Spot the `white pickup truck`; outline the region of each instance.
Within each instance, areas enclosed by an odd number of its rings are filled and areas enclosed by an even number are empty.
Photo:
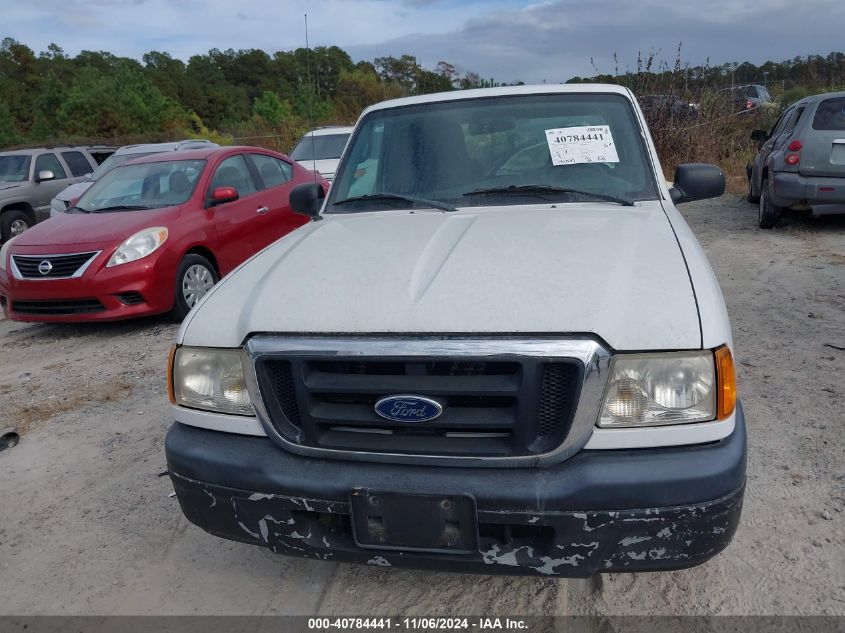
[[[723,296],[706,258],[674,204],[721,195],[725,177],[715,165],[681,165],[668,188],[639,106],[629,90],[605,85],[543,86],[453,92],[388,101],[367,109],[358,121],[327,197],[319,186],[301,185],[291,193],[291,206],[314,220],[267,248],[221,281],[184,321],[168,367],[174,423],[166,436],[167,463],[179,502],[188,519],[212,534],[307,558],[479,572],[590,576],[594,573],[676,569],[700,564],[728,546],[740,518],[745,480],[746,440],[743,412],[736,399],[732,338]]]

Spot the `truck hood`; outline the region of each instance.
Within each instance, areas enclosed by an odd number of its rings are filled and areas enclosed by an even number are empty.
[[[79,213],[61,213],[30,228],[15,239],[15,246],[39,247],[107,243],[124,241],[136,232],[149,227],[166,226],[175,214],[176,206],[160,209],[85,214]]]
[[[297,161],[299,165],[311,171],[317,171],[321,176],[331,178],[334,176],[340,161],[340,159],[323,159],[321,160],[305,160]]]
[[[57,198],[62,201],[69,201],[77,199],[94,184],[93,181],[88,180],[75,183],[70,185],[60,192],[56,197]]]
[[[24,183],[18,182],[14,182],[0,181],[0,190],[5,190],[19,187]]]
[[[391,211],[325,216],[278,241],[225,279],[186,320],[179,337],[184,344],[237,347],[252,333],[390,333],[539,334],[594,333],[616,350],[685,349],[701,347],[699,316],[681,249],[659,201],[629,207],[592,203],[537,206],[466,208],[455,213]]]

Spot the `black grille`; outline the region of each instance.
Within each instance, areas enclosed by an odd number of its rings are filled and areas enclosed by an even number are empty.
[[[503,360],[430,358],[378,359],[311,358],[298,356],[285,358],[263,357],[256,362],[256,374],[271,422],[283,437],[291,441],[309,447],[354,451],[457,456],[521,456],[547,453],[563,442],[569,429],[580,389],[582,365],[573,359],[548,360],[530,357]],[[443,405],[443,414],[428,422],[396,422],[382,418],[374,410],[379,399],[396,394],[412,394],[431,398]]]
[[[280,361],[267,364],[268,378],[271,384],[271,390],[275,398],[275,400],[285,418],[292,424],[298,427],[300,424],[300,416],[293,383],[290,363],[286,361]]]
[[[555,435],[567,412],[567,407],[570,406],[569,397],[573,387],[572,382],[578,376],[570,370],[570,366],[559,364],[551,364],[544,366],[540,400],[538,408],[538,437],[543,438]]]
[[[116,297],[123,303],[130,306],[134,305],[138,305],[144,303],[144,298],[139,292],[131,291],[117,294]]]
[[[71,299],[67,300],[41,301],[12,301],[12,310],[20,314],[41,315],[69,315],[94,313],[104,311],[105,307],[96,299]]]
[[[27,278],[56,278],[71,277],[97,253],[95,252],[87,252],[63,255],[35,256],[13,255],[12,257],[16,266],[22,277]],[[49,262],[51,268],[46,274],[42,274],[38,269],[44,261]]]

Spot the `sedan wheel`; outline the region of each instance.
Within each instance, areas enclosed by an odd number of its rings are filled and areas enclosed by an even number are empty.
[[[193,308],[196,304],[214,285],[215,281],[213,273],[208,268],[201,264],[193,264],[185,272],[182,279],[182,291],[185,302],[189,308]]]

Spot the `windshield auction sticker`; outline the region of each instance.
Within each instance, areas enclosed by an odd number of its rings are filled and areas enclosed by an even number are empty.
[[[576,164],[595,163],[618,163],[619,159],[609,126],[580,126],[545,130],[552,161],[555,166]]]

